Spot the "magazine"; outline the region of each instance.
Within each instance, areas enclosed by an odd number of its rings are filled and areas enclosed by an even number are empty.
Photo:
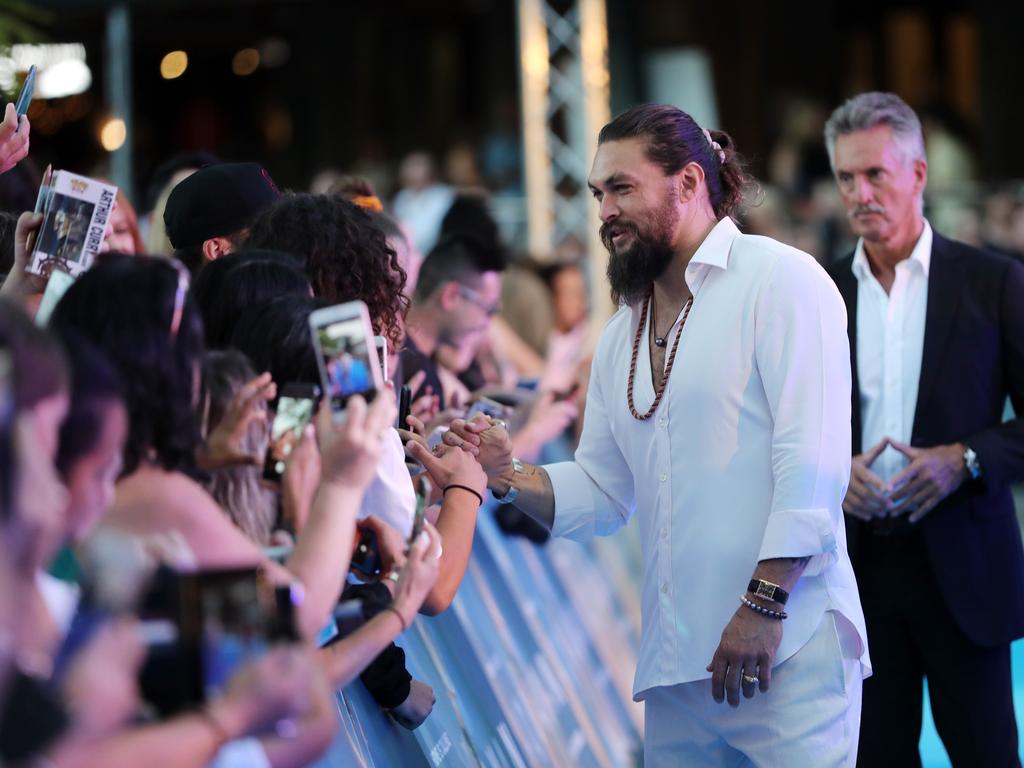
[[[104,240],[107,224],[117,195],[117,187],[65,171],[56,171],[47,174],[40,189],[36,211],[43,213],[43,221],[36,238],[28,271],[46,277],[58,268],[75,278],[90,267]]]

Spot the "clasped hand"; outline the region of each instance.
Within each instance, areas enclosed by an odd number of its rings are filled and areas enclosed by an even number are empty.
[[[922,448],[915,448],[886,437],[870,450],[853,458],[850,483],[843,504],[844,513],[863,521],[909,514],[909,522],[916,523],[959,487],[969,477],[963,458],[964,446],[959,444]],[[910,459],[910,464],[886,483],[870,468],[888,446]]]

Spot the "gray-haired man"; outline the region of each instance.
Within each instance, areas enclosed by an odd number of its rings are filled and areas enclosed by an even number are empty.
[[[913,110],[894,94],[866,92],[838,107],[827,123],[825,137],[838,187],[858,242],[855,252],[830,270],[846,302],[852,362],[852,476],[844,503],[850,552],[861,594],[875,674],[864,686],[859,766],[920,766],[918,750],[925,677],[938,730],[954,766],[1019,766],[1011,685],[1009,643],[1024,634],[1024,553],[1008,483],[1024,478],[1024,419],[1001,423],[1007,396],[1021,414],[1024,406],[1024,265],[941,237],[922,216],[927,169],[920,123]]]

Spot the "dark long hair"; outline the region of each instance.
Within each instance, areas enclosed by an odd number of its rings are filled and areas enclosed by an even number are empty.
[[[298,259],[286,253],[262,250],[245,250],[219,258],[207,265],[196,278],[193,288],[193,294],[203,319],[206,348],[221,350],[227,347],[235,326],[244,310],[279,296],[290,295],[309,296],[311,288]]]
[[[409,302],[404,292],[407,274],[398,262],[396,253],[387,242],[384,234],[367,212],[356,205],[335,195],[317,195],[298,193],[285,196],[257,217],[251,226],[245,247],[278,250],[296,255],[302,260],[315,295],[329,304],[358,300],[366,302],[375,333],[388,337],[393,348],[400,348],[403,336],[402,321]]]
[[[201,318],[189,294],[184,295],[178,328],[174,329],[181,274],[172,262],[164,258],[114,255],[104,258],[75,282],[57,305],[50,322],[62,334],[68,329],[82,333],[103,350],[119,373],[124,385],[130,425],[124,460],[124,474],[130,474],[146,459],[167,470],[194,473],[194,451],[200,438],[194,400],[196,377],[200,374],[204,348]]]
[[[731,137],[723,131],[709,130],[712,140],[718,143],[724,153],[724,160],[720,158],[703,133],[702,129],[690,115],[673,106],[657,104],[640,104],[620,114],[602,128],[598,139],[599,143],[634,138],[646,138],[646,156],[661,167],[666,176],[674,175],[690,162],[697,162],[703,169],[713,210],[717,218],[738,215],[745,199],[755,186],[751,177],[746,173],[744,160],[738,153]]]
[[[306,296],[293,295],[281,297],[246,310],[236,325],[229,346],[244,353],[257,371],[269,371],[279,388],[290,382],[319,384],[320,377],[308,322],[310,313],[325,305],[322,301]]]

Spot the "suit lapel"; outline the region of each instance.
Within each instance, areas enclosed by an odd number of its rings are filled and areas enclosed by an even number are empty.
[[[947,342],[957,314],[961,294],[957,259],[946,240],[934,233],[928,281],[926,317],[921,368],[913,429],[913,436],[918,435],[924,423],[929,397],[939,373]]]
[[[852,259],[844,259],[843,263],[834,274],[837,286],[846,305],[848,318],[847,326],[851,357],[852,389],[852,447],[854,456],[862,451],[860,395],[857,362],[857,309],[858,283],[852,269]]]

